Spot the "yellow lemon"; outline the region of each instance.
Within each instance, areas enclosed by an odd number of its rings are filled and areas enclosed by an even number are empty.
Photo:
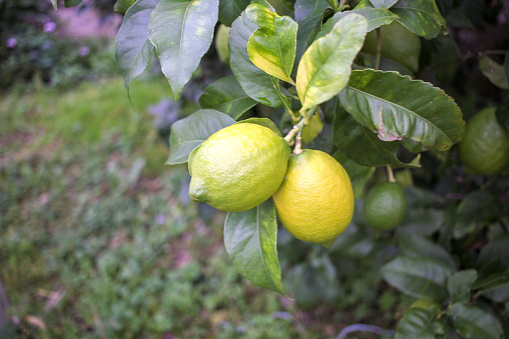
[[[303,241],[320,244],[325,247],[330,247],[334,241],[348,226],[353,216],[354,206],[354,197],[350,179],[343,167],[332,157],[326,153],[316,150],[303,150],[301,154],[291,155],[285,179],[277,192],[273,196],[278,216],[286,229],[295,237]]]
[[[252,209],[272,196],[275,191],[279,188],[286,172],[291,149],[283,138],[267,127],[251,123],[238,123],[220,130],[212,135],[197,149],[191,153],[189,160],[189,166],[191,178],[189,193],[192,200],[206,203],[220,210],[230,212],[237,212]]]

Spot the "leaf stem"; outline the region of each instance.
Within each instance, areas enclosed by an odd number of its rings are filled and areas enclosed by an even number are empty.
[[[388,165],[386,166],[388,175],[389,182],[396,182],[393,172],[392,168]]]
[[[375,69],[378,70],[380,69],[381,60],[382,42],[382,34],[381,29],[379,26],[376,30],[377,45],[376,50]]]
[[[286,142],[290,145],[292,145],[292,140],[296,137],[295,147],[293,153],[298,154],[302,152],[301,145],[302,147],[302,131],[316,111],[318,106],[314,106],[306,112],[306,116],[303,116],[293,127],[284,138]],[[305,118],[308,117],[308,119]]]

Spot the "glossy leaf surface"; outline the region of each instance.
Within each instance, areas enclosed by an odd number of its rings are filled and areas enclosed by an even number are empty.
[[[183,163],[187,162],[190,153],[213,134],[223,128],[231,125],[235,123],[234,119],[227,115],[218,111],[209,109],[203,109],[197,111],[188,117],[174,123],[171,128],[170,141],[170,156],[166,163],[170,165]]]
[[[218,16],[218,0],[161,0],[153,11],[149,25],[150,35],[149,37],[155,47],[161,66],[162,71],[168,80],[176,100],[179,98],[184,86],[190,79],[200,62],[202,57],[208,50],[213,38],[214,30]]]
[[[243,276],[259,286],[269,289],[284,295],[283,289],[281,283],[281,273],[277,253],[277,225],[275,209],[273,202],[269,199],[260,205],[250,210],[242,212],[228,213],[225,221],[224,238],[226,250],[230,256],[238,272]]]
[[[349,11],[341,12],[337,13],[330,19],[324,25],[322,30],[318,36],[324,36],[329,33],[333,26],[341,19],[351,14],[358,14],[364,16],[368,23],[367,33],[383,25],[389,24],[397,18],[397,15],[396,15],[387,9],[383,8],[362,8]]]
[[[417,35],[429,39],[435,38],[441,31],[443,26],[446,31],[446,21],[442,16],[434,0],[400,0],[390,8],[392,12],[399,16],[399,21],[408,29]]]
[[[241,115],[254,106],[257,103],[247,95],[242,88],[233,75],[231,75],[217,80],[206,88],[204,92],[200,97],[199,101],[201,108],[208,108],[217,110],[231,116],[234,120],[238,119]]]
[[[393,141],[405,138],[411,139],[420,143],[425,147],[443,151],[449,149],[463,137],[465,130],[465,125],[459,108],[451,97],[447,96],[442,90],[422,81],[414,80],[406,76],[402,76],[395,72],[385,72],[367,69],[359,71],[353,71],[349,84],[340,94],[341,105],[360,123],[367,128],[378,133],[380,139],[386,141]]]
[[[232,24],[241,14],[250,3],[250,0],[219,0],[219,21],[228,27],[231,27]]]
[[[351,14],[338,22],[327,36],[318,39],[314,41],[304,54],[299,64],[296,83],[297,92],[302,104],[302,109],[307,109],[324,102],[336,95],[347,85],[350,74],[352,62],[362,46],[366,34],[367,26],[367,22],[364,17],[356,14]]]
[[[296,0],[295,5],[295,19],[298,23],[309,15],[314,12],[322,12],[328,8],[330,8],[330,6],[326,0]]]
[[[454,302],[467,303],[470,301],[470,288],[477,278],[477,274],[476,270],[472,269],[468,269],[457,272],[450,277],[447,284],[449,293],[451,297],[451,302],[456,303]]]
[[[491,314],[475,306],[469,306],[459,303],[451,305],[450,312],[454,324],[457,330],[465,338],[480,338],[493,339],[500,338],[502,334],[502,328],[500,322]]]
[[[397,327],[395,339],[410,339],[408,338],[417,339],[435,339],[435,334],[432,327],[432,324],[436,316],[435,312],[431,309],[411,308],[404,314]]]
[[[127,10],[116,38],[116,58],[124,79],[124,83],[127,89],[132,80],[144,72],[150,64],[152,60],[154,48],[149,39],[149,31],[148,26],[151,14],[159,0],[139,0]]]

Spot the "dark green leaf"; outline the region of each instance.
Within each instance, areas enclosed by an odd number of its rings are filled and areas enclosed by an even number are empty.
[[[402,224],[398,228],[398,233],[405,234],[428,235],[432,234],[440,228],[443,222],[443,210],[426,209],[422,208],[423,209],[413,209],[407,213],[407,217],[403,220]]]
[[[323,11],[315,11],[310,14],[303,19],[298,26],[297,37],[296,57],[295,62],[298,65],[303,55],[306,50],[311,44],[315,39],[316,35],[321,31],[322,25]]]
[[[298,27],[296,22],[288,16],[281,17],[266,7],[260,4],[254,3],[248,6],[245,13],[252,22],[258,25],[258,29],[256,29],[250,37],[248,43],[248,53],[253,64],[267,73],[289,83],[294,83],[291,77],[295,57],[297,32]]]
[[[433,148],[439,151],[445,151],[461,140],[465,131],[465,126],[460,109],[453,100],[440,89],[419,80],[413,80],[407,76],[402,76],[395,72],[385,72],[367,69],[358,71],[353,71],[347,87],[340,94],[341,103],[350,114],[360,123],[369,129],[378,133],[378,137],[386,142],[408,138],[421,143],[424,147]]]
[[[213,134],[223,128],[231,125],[235,123],[234,119],[227,115],[218,111],[209,109],[203,109],[197,111],[188,117],[174,123],[171,128],[170,141],[170,155],[166,163],[170,165],[183,163],[187,162],[190,153]]]
[[[375,247],[375,239],[361,231],[359,229],[355,224],[351,224],[334,242],[328,251],[329,255],[331,256],[356,260],[364,258],[370,254]]]
[[[202,57],[208,50],[213,38],[214,30],[217,21],[219,0],[161,0],[153,11],[149,25],[150,39],[156,48],[162,71],[170,83],[175,99],[179,98],[184,86],[190,79],[200,62]]]
[[[479,59],[479,67],[483,75],[484,75],[489,79],[492,84],[500,88],[505,90],[509,89],[509,82],[504,70],[504,66],[501,65],[492,60],[491,58],[486,55],[482,55]]]
[[[478,259],[478,267],[482,266],[488,263],[493,260],[499,260],[503,267],[509,268],[509,257],[508,253],[509,245],[509,233],[504,233],[497,237],[491,241],[482,249]]]
[[[144,72],[150,64],[152,60],[154,48],[149,39],[149,31],[148,26],[152,12],[159,0],[139,0],[132,6],[127,11],[117,35],[116,42],[116,58],[123,75],[125,87],[129,88],[131,81]]]
[[[277,225],[275,209],[272,201],[270,199],[253,209],[242,212],[228,213],[225,221],[224,238],[226,250],[230,256],[237,270],[240,274],[254,283],[262,287],[267,288],[284,295],[283,289],[281,283],[281,274],[277,252]]]
[[[238,119],[241,115],[254,106],[257,103],[245,93],[242,88],[233,75],[231,75],[217,80],[206,88],[204,92],[200,97],[199,101],[201,108],[207,108],[214,109],[229,115],[234,119]]]
[[[299,22],[314,12],[322,12],[326,9],[331,7],[326,0],[296,0],[295,5],[295,21]]]
[[[386,281],[391,285],[406,294],[419,298],[424,298],[434,300],[440,302],[444,300],[448,294],[446,286],[447,280],[453,273],[454,269],[446,265],[438,263],[436,260],[423,257],[406,257],[402,256],[394,259],[382,267],[381,271]]]
[[[398,0],[370,0],[370,1],[376,9],[377,8],[389,8],[393,6],[394,4],[398,2]]]
[[[492,299],[498,302],[502,302],[508,299],[509,279],[509,270],[502,272],[497,272],[477,281],[472,285],[472,289],[477,290],[477,294],[485,294],[497,291],[502,295],[498,296],[491,296],[491,300]]]
[[[367,22],[363,16],[355,14],[351,14],[338,22],[327,36],[321,38],[314,41],[304,54],[300,61],[297,73],[297,92],[302,104],[302,109],[305,110],[324,102],[336,95],[347,85],[350,74],[352,62],[362,46],[366,34]]]
[[[360,125],[350,114],[348,114],[343,108],[339,108],[334,119],[334,126],[333,139],[339,150],[360,165],[371,167],[375,167],[389,165],[395,168],[400,167],[417,167],[420,165],[406,164],[400,161],[396,156],[400,143],[399,141],[387,142],[383,141],[378,138],[377,134]]]
[[[272,130],[272,131],[280,136],[282,136],[280,131],[273,121],[267,118],[251,118],[237,122],[240,123],[248,123],[257,124],[268,128]]]
[[[250,0],[234,0],[236,1],[228,0],[219,0],[219,21],[226,26],[231,27],[235,19],[240,16],[246,7],[250,4]]]
[[[455,327],[462,337],[467,338],[499,339],[501,338],[502,332],[502,328],[498,319],[491,314],[475,306],[469,306],[459,303],[455,303],[450,309],[450,314]]]
[[[443,26],[446,30],[446,22],[440,13],[436,5],[435,0],[400,0],[390,8],[392,12],[399,16],[399,21],[408,29],[417,35],[429,39],[435,38],[441,31]]]
[[[66,8],[71,7],[79,5],[83,0],[64,0],[64,4]]]
[[[252,33],[257,29],[257,25],[251,22],[247,17],[245,12],[233,23],[230,33],[229,43],[230,53],[230,66],[236,78],[246,93],[253,99],[265,105],[273,107],[281,107],[284,105],[290,106],[290,99],[281,94],[279,82],[275,77],[271,76],[260,69],[253,64],[250,59],[247,51],[248,41]]]
[[[381,8],[363,8],[349,11],[341,12],[336,13],[335,15],[324,24],[323,28],[318,37],[322,37],[329,33],[334,25],[341,19],[351,14],[358,14],[364,16],[368,22],[367,33],[383,25],[390,24],[393,20],[397,19],[397,16],[387,9]]]
[[[449,279],[447,285],[451,300],[452,303],[468,303],[470,300],[470,289],[472,285],[477,279],[477,271],[473,269],[467,269],[469,270],[464,270],[454,273]]]
[[[302,264],[294,266],[288,273],[285,281],[288,288],[300,307],[306,310],[319,303],[326,303],[332,305],[337,305],[341,290],[338,281],[336,269],[327,255],[322,257],[315,257]]]
[[[399,237],[398,245],[402,254],[409,257],[426,257],[435,260],[448,266],[452,268],[456,268],[456,264],[450,254],[444,248],[433,242],[416,234],[406,234],[402,233]]]
[[[397,327],[395,339],[435,339],[435,334],[432,325],[436,317],[436,312],[432,309],[410,308],[403,316],[399,322]]]
[[[497,109],[495,114],[497,119],[499,123],[503,126],[509,131],[509,95],[506,95],[506,96],[502,102]]]

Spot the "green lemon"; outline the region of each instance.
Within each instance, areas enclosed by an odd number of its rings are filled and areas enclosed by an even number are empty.
[[[221,24],[218,29],[216,33],[215,43],[216,51],[220,60],[225,64],[229,64],[230,54],[228,43],[229,39],[230,30],[231,28]]]
[[[467,171],[475,174],[494,175],[501,173],[509,167],[509,132],[501,125],[498,122],[495,115],[496,108],[490,107],[482,110],[467,122],[465,135],[462,141],[458,145],[459,158]]]
[[[287,143],[283,138],[267,127],[251,123],[238,123],[222,129],[211,136],[197,149],[191,153],[189,160],[189,166],[191,178],[189,193],[192,200],[206,203],[220,210],[230,212],[237,212],[252,209],[272,196],[282,183],[287,169],[290,149]]]
[[[400,185],[394,182],[385,182],[374,185],[369,191],[365,199],[364,204],[363,211],[366,222],[371,228],[377,231],[384,231],[393,229],[399,225],[405,216],[407,204],[406,197]]]
[[[114,6],[114,11],[123,15],[136,1],[137,0],[117,0],[117,1]]]
[[[390,24],[381,26],[381,36],[382,44],[381,57],[392,60],[406,67],[413,72],[417,72],[419,64],[419,56],[421,48],[421,44],[418,36],[411,32],[399,23],[395,21]],[[364,53],[376,54],[377,46],[377,36],[375,30],[367,34],[363,48]]]

